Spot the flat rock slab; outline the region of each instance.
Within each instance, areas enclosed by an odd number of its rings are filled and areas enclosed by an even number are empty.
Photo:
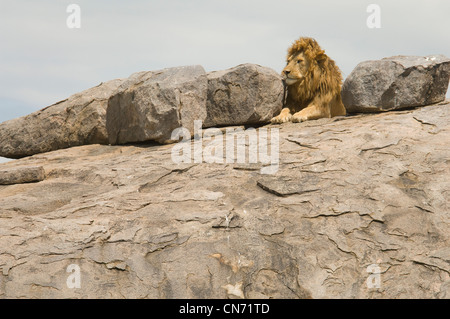
[[[178,164],[172,158],[173,145],[142,144],[136,145],[88,145],[54,151],[0,164],[0,171],[42,166],[47,174],[42,182],[0,186],[0,298],[172,298],[258,298],[298,298],[419,299],[446,298],[450,296],[450,273],[449,258],[450,236],[449,175],[450,103],[409,110],[352,116],[262,127],[279,129],[279,170],[272,175],[264,174],[251,163],[222,163],[193,162]],[[74,268],[80,271],[80,288],[70,286],[76,275]],[[205,139],[203,150],[210,146]]]
[[[6,170],[0,169],[0,185],[5,185],[20,184],[25,183],[38,182],[44,180],[45,176],[45,172],[42,166],[35,167],[27,167],[13,168]]]
[[[283,99],[283,86],[281,76],[272,69],[254,64],[244,64],[225,70],[211,72],[207,74],[208,81],[207,115],[203,127],[239,125],[255,125],[268,123],[272,117],[281,111]]]
[[[148,141],[152,140],[161,143],[172,143],[172,133],[176,128],[184,127],[193,135],[195,120],[203,121],[206,116],[206,100],[207,84],[206,73],[202,67],[198,65],[170,68],[158,71],[139,72],[132,75],[122,84],[109,100],[106,119],[109,143],[114,144],[119,144]]]
[[[64,100],[25,116],[0,123],[0,157],[18,158],[70,147],[88,144],[107,144],[108,140],[106,128],[106,110],[108,99],[113,92],[117,89],[122,82],[121,78],[102,83],[97,86],[75,94]]]
[[[348,112],[374,112],[387,111],[428,105],[444,101],[449,84],[450,74],[450,59],[443,55],[434,55],[432,56],[396,56],[373,61],[366,61],[358,64],[345,81],[342,88],[342,100]]]

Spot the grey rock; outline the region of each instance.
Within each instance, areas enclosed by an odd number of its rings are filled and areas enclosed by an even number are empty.
[[[6,170],[0,170],[0,185],[7,185],[27,183],[34,182],[38,182],[44,180],[45,176],[45,172],[42,166],[35,167],[26,167],[14,168]]]
[[[345,81],[342,88],[342,96],[343,102],[348,112],[374,112],[394,110],[428,105],[444,101],[450,78],[450,59],[442,55],[424,56],[396,56],[373,61],[366,61],[358,64]]]
[[[106,128],[106,110],[108,98],[122,82],[121,78],[104,83],[73,95],[67,99],[25,116],[0,123],[0,157],[19,158],[39,153],[47,152],[59,149],[88,144],[108,144]]]
[[[203,121],[206,116],[206,102],[207,82],[205,70],[200,66],[187,66],[164,69],[159,71],[152,71],[135,73],[127,79],[109,99],[106,119],[106,125],[110,144],[120,144],[153,140],[162,143],[170,143],[173,130],[179,127],[186,127],[192,135],[194,128],[194,121],[199,120]]]
[[[173,163],[170,152],[175,145],[88,145],[55,151],[0,164],[0,171],[7,172],[28,167],[44,167],[46,179],[38,183],[0,185],[0,298],[359,298],[403,299],[418,298],[448,298],[450,294],[449,265],[450,229],[448,192],[450,188],[448,158],[450,103],[410,110],[373,114],[267,126],[271,129],[279,128],[279,171],[271,175],[225,163]],[[70,265],[79,266],[81,288],[70,288],[66,283],[75,273],[67,272]],[[379,275],[381,287],[368,286],[369,278]]]
[[[226,70],[210,72],[207,76],[208,81],[207,116],[203,126],[207,127],[231,125],[255,125],[268,123],[272,117],[281,111],[283,99],[283,86],[281,76],[272,69],[254,64],[243,64]]]
[[[270,69],[256,65],[246,64],[227,70],[208,73],[208,78],[202,66],[191,66],[171,68],[157,71],[140,72],[133,74],[126,80],[118,79],[103,83],[98,86],[73,95],[66,99],[29,115],[8,121],[0,124],[0,157],[18,158],[65,148],[89,144],[121,144],[154,140],[160,143],[172,143],[172,132],[179,127],[185,127],[193,136],[195,119],[201,121],[203,126],[250,125],[265,123],[281,109],[283,90],[280,76]]]

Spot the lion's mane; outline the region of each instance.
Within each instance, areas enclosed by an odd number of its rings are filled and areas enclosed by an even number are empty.
[[[346,115],[345,108],[342,103],[341,96],[342,75],[340,70],[333,60],[326,55],[324,50],[322,50],[316,40],[308,37],[302,37],[294,42],[288,50],[288,59],[302,52],[309,61],[310,66],[304,80],[289,86],[288,95],[292,102],[297,105],[296,111],[308,105],[311,101],[315,100],[315,103],[324,103],[328,104],[331,117],[338,115]]]

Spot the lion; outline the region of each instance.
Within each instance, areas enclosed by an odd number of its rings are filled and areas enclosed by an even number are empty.
[[[271,119],[271,123],[298,122],[323,118],[327,118],[346,115],[346,111],[341,98],[341,91],[342,77],[341,72],[333,60],[329,58],[314,39],[306,37],[302,37],[294,42],[288,50],[286,67],[282,71],[283,80],[287,86],[287,96],[284,108],[279,115]]]

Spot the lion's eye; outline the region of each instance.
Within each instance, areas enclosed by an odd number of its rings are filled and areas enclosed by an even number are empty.
[[[298,64],[304,61],[302,60],[304,59],[298,59],[297,62]]]

